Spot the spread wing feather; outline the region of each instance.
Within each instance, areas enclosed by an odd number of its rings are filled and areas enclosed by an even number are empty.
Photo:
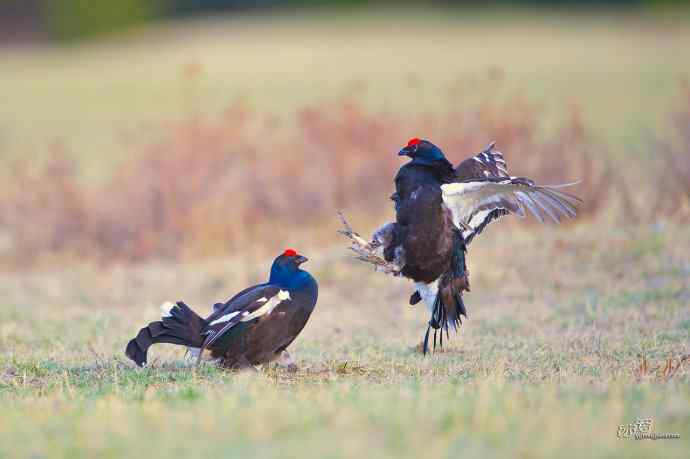
[[[455,174],[459,180],[464,181],[475,179],[482,179],[488,177],[508,177],[507,164],[501,152],[495,149],[495,142],[491,142],[483,151],[476,155],[465,160],[458,165],[455,170]]]
[[[530,180],[523,178],[510,177],[506,178],[488,177],[482,180],[475,180],[441,185],[444,204],[451,210],[454,224],[463,231],[463,235],[467,241],[480,232],[490,220],[507,213],[514,213],[524,218],[526,209],[543,223],[545,217],[549,217],[556,223],[560,222],[562,217],[573,218],[577,212],[577,208],[582,202],[579,198],[559,190],[559,186],[539,186]]]
[[[487,178],[509,178],[507,163],[502,153],[495,149],[496,142],[491,142],[482,152],[461,162],[454,171],[458,181],[483,180]],[[468,224],[471,229],[464,229],[462,233],[466,244],[469,245],[473,238],[481,233],[488,224],[512,212],[519,213],[521,209],[515,208],[510,210],[503,208],[498,208],[492,209],[490,206],[475,213],[469,221]]]
[[[490,223],[505,215],[511,214],[509,210],[501,208],[497,208],[492,210],[491,209],[478,212],[471,219],[469,223],[472,229],[471,232],[467,230],[463,231],[463,237],[466,245],[469,245],[475,236],[481,234],[485,227]]]

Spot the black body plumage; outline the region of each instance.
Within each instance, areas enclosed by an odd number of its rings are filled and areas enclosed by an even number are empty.
[[[404,253],[404,265],[400,274],[416,282],[428,284],[438,281],[438,294],[435,301],[424,342],[424,353],[428,350],[429,329],[434,328],[435,334],[439,330],[448,332],[449,327],[456,328],[461,322],[461,316],[467,315],[462,298],[462,291],[469,288],[465,257],[466,247],[461,232],[454,226],[451,213],[443,204],[441,184],[457,181],[457,176],[451,163],[435,150],[428,156],[416,156],[409,162],[400,168],[395,178],[396,191],[393,197],[396,213],[396,224],[393,230],[392,242],[384,251],[384,257],[389,261],[396,259],[396,251]],[[411,303],[418,301],[422,298],[418,294],[411,299]]]

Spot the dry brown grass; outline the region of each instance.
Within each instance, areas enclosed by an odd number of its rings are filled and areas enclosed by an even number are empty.
[[[35,261],[45,255],[76,254],[103,260],[134,260],[205,255],[254,245],[256,239],[291,240],[303,238],[314,240],[331,240],[335,212],[339,208],[370,216],[389,208],[393,174],[400,163],[395,153],[408,136],[422,135],[440,144],[455,163],[497,139],[514,173],[550,183],[585,179],[576,191],[588,202],[581,212],[585,218],[603,211],[612,182],[606,179],[606,156],[594,145],[575,111],[554,136],[545,136],[540,132],[539,109],[517,96],[503,101],[490,100],[441,115],[371,111],[352,98],[331,106],[306,107],[287,122],[255,113],[239,102],[217,117],[198,115],[157,125],[159,142],[149,143],[129,140],[127,158],[104,182],[85,181],[67,154],[56,146],[49,161],[40,168],[27,162],[15,162],[0,199],[3,224],[7,230],[4,260]]]
[[[636,148],[640,150],[647,149],[644,155],[641,151],[633,152],[630,158],[622,158],[614,170],[618,193],[619,215],[624,221],[638,223],[659,223],[666,221],[687,222],[690,218],[690,84],[686,83],[682,84],[673,108],[664,117],[667,129],[665,133],[648,134],[646,145]]]
[[[104,261],[194,257],[242,250],[277,250],[255,242],[262,240],[326,243],[334,240],[335,211],[340,209],[381,220],[381,212],[389,212],[393,176],[400,162],[394,152],[410,136],[423,136],[439,143],[455,163],[495,140],[506,156],[512,174],[533,178],[541,183],[552,184],[583,180],[573,191],[585,200],[578,219],[601,218],[647,223],[658,217],[686,220],[690,212],[690,90],[685,88],[679,105],[670,118],[676,135],[668,140],[654,140],[656,159],[650,168],[645,160],[625,160],[626,167],[613,167],[605,148],[592,139],[576,106],[569,107],[559,130],[546,134],[540,121],[540,108],[525,101],[519,95],[500,100],[490,98],[479,104],[462,104],[462,93],[452,87],[448,95],[459,99],[451,105],[464,108],[442,114],[381,112],[365,108],[354,96],[332,105],[306,107],[287,120],[260,114],[238,101],[219,116],[196,115],[159,124],[145,138],[159,138],[157,142],[141,141],[134,135],[126,143],[127,156],[104,181],[85,181],[76,163],[58,143],[52,147],[51,158],[40,167],[25,160],[11,163],[0,198],[1,220],[5,228],[2,261],[32,263],[50,257],[72,254]]]
[[[670,123],[673,137],[656,141],[654,145],[654,152],[657,157],[655,161],[655,174],[657,190],[654,202],[653,212],[684,221],[690,220],[690,83],[685,82],[677,100],[677,105],[670,116]]]

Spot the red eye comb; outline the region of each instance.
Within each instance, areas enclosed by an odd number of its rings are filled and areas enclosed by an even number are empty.
[[[408,147],[410,147],[418,144],[422,142],[421,141],[420,139],[415,137],[415,138],[410,139],[407,144]]]
[[[284,251],[283,255],[287,257],[293,257],[298,255],[297,251],[293,249],[289,248]]]

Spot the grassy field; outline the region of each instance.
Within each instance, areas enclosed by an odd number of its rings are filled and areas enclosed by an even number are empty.
[[[439,457],[687,457],[690,437],[690,226],[681,222],[690,200],[681,173],[686,143],[676,148],[678,161],[661,165],[649,138],[664,134],[683,77],[690,75],[690,24],[686,14],[616,13],[546,15],[523,11],[466,14],[460,11],[384,12],[216,18],[161,26],[105,41],[66,47],[0,48],[0,161],[8,178],[0,193],[0,458],[185,457]],[[416,350],[428,319],[424,308],[407,306],[411,284],[376,273],[354,259],[335,233],[335,211],[343,202],[355,228],[366,233],[393,216],[387,201],[389,181],[397,165],[389,147],[406,141],[406,128],[428,126],[452,147],[452,159],[497,135],[513,171],[556,180],[587,179],[575,192],[588,193],[582,219],[561,228],[501,221],[474,242],[469,257],[473,291],[465,296],[470,318],[442,351],[423,358]],[[123,354],[125,343],[147,322],[156,319],[161,302],[182,299],[202,313],[245,286],[265,280],[272,253],[292,244],[311,259],[307,267],[321,283],[318,308],[291,350],[300,365],[295,374],[274,367],[240,373],[192,365],[175,346],[154,346],[148,369],[135,369]],[[651,417],[655,432],[680,434],[679,440],[617,439],[618,426]],[[244,112],[213,118],[237,98],[269,122],[242,125]],[[580,108],[588,133],[552,130],[569,114],[571,102]],[[478,101],[510,100],[518,92],[531,107],[493,104],[486,114],[475,108]],[[306,122],[287,122],[299,109],[311,104],[318,108]],[[646,212],[626,216],[625,193]],[[32,175],[40,159],[58,158],[43,174]],[[662,202],[686,207],[684,214],[654,209]],[[82,167],[75,172],[56,154],[66,152]],[[359,111],[337,101],[350,96],[368,108]],[[425,111],[440,115],[431,122],[411,117]],[[376,113],[397,112],[377,125]],[[291,126],[302,126],[292,138],[284,134]],[[465,103],[459,116],[445,115]]]
[[[160,302],[183,298],[201,311],[247,284],[263,279],[269,259],[234,259],[190,266],[155,264],[104,269],[82,265],[65,269],[2,276],[4,305],[0,337],[0,457],[137,457],[200,456],[247,457],[286,456],[314,457],[485,457],[494,455],[525,457],[685,457],[690,443],[690,362],[680,360],[690,354],[690,263],[690,233],[687,227],[609,230],[602,233],[594,226],[528,231],[494,226],[473,247],[470,259],[474,291],[466,296],[470,318],[444,351],[424,358],[412,349],[422,337],[427,313],[405,304],[411,285],[385,277],[352,260],[343,247],[304,251],[311,257],[310,268],[322,283],[317,312],[292,348],[301,369],[294,375],[278,368],[237,374],[205,366],[197,370],[184,361],[182,350],[169,346],[154,347],[149,369],[133,369],[121,351],[143,323],[155,319]],[[680,440],[638,441],[616,438],[618,425],[649,417],[653,418],[655,431],[681,434]]]

